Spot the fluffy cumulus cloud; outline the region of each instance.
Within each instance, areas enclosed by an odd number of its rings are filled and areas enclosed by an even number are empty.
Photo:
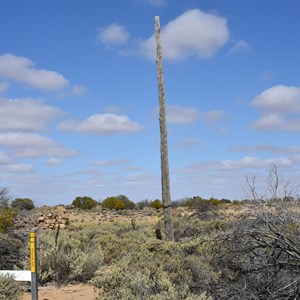
[[[130,120],[127,116],[111,114],[107,113],[108,114],[95,114],[91,116],[87,119],[79,122],[72,120],[64,122],[59,125],[59,129],[66,131],[71,131],[75,132],[102,135],[108,135],[121,133],[125,133],[136,132],[142,130],[142,127],[137,123]]]
[[[290,86],[278,85],[267,89],[253,99],[251,102],[252,105],[258,107],[262,110],[262,114],[260,118],[252,125],[254,129],[269,130],[294,131],[300,131],[300,87]]]
[[[229,36],[229,32],[226,19],[211,13],[206,13],[198,9],[194,9],[184,13],[175,19],[171,21],[161,29],[161,35],[164,57],[166,60],[182,60],[188,57],[193,56],[204,58],[208,58],[213,56],[228,40]],[[155,39],[155,34],[148,39],[140,43],[140,52],[153,60],[156,54]]]
[[[36,131],[45,129],[45,125],[53,118],[61,112],[57,108],[47,105],[40,100],[30,98],[18,99],[10,99],[0,98],[0,132],[11,131]]]
[[[110,46],[127,44],[130,38],[130,34],[125,30],[125,27],[120,25],[116,23],[113,23],[108,26],[101,29],[97,37],[97,43],[106,45]]]
[[[13,150],[12,156],[17,157],[25,157],[34,158],[47,156],[56,157],[72,157],[76,155],[76,151],[69,150],[58,144],[48,138],[35,133],[9,132],[7,133],[0,133],[0,146],[8,148]]]
[[[35,68],[35,64],[30,59],[8,53],[0,56],[0,78],[3,78],[7,80],[12,80],[23,83],[34,88],[49,91],[58,91],[66,88],[69,84],[68,80],[66,79],[60,74],[54,71],[39,69]]]

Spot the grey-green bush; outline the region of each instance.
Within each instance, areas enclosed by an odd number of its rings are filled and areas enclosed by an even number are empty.
[[[55,281],[58,285],[65,284],[72,282],[86,282],[93,277],[94,273],[100,266],[103,260],[103,254],[101,248],[89,238],[89,236],[85,234],[77,232],[69,232],[63,231],[59,236],[57,245],[55,245],[55,240],[54,233],[45,232],[39,236],[39,250],[38,254],[39,262],[39,277],[41,284],[51,281]]]
[[[11,276],[1,276],[0,274],[0,300],[16,300],[20,299],[21,293],[21,291],[18,285]]]

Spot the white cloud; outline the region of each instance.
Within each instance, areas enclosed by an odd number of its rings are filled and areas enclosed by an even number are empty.
[[[0,144],[1,146],[14,149],[13,156],[18,157],[29,157],[34,158],[47,156],[58,157],[72,157],[76,155],[76,152],[71,150],[65,149],[63,146],[59,145],[50,139],[46,137],[39,135],[35,133],[23,133],[19,132],[12,133],[8,133],[0,134]]]
[[[210,170],[227,171],[234,170],[255,169],[267,169],[272,163],[279,167],[285,167],[293,165],[293,160],[289,158],[283,157],[278,157],[266,159],[261,159],[257,157],[251,156],[246,156],[240,159],[232,160],[224,160],[216,162],[208,162],[195,164],[189,167],[186,171],[189,172],[198,172],[199,169],[204,170]]]
[[[300,131],[300,88],[292,86],[277,85],[266,90],[252,100],[251,104],[258,107],[262,109],[262,115],[257,121],[252,124],[252,127],[256,129],[267,130],[295,131]]]
[[[250,47],[248,43],[243,40],[237,40],[239,41],[235,41],[234,44],[229,51],[229,54],[233,54],[241,51],[249,51],[250,49]]]
[[[87,119],[80,122],[77,122],[72,120],[64,122],[59,125],[59,129],[66,131],[70,131],[74,132],[94,134],[101,135],[108,135],[112,134],[125,133],[136,132],[142,130],[142,127],[138,123],[131,121],[128,117],[123,115],[105,114],[94,114]]]
[[[198,9],[194,9],[184,13],[169,23],[161,29],[161,36],[164,58],[168,60],[182,60],[191,56],[194,56],[202,58],[208,58],[213,56],[227,41],[229,37],[229,32],[226,19],[211,13],[206,13]],[[148,58],[155,59],[156,55],[155,34],[148,39],[140,43],[140,53],[147,56]]]
[[[62,164],[62,163],[61,159],[57,158],[51,158],[47,160],[46,164],[49,166],[57,166]]]
[[[290,86],[278,85],[270,88],[264,91],[259,95],[254,98],[251,102],[252,105],[260,107],[266,110],[280,113],[285,112],[300,112],[300,88],[298,87]]]
[[[213,110],[206,112],[201,112],[198,108],[194,107],[185,107],[178,105],[167,105],[167,122],[173,124],[190,124],[195,122],[200,119],[204,120],[207,123],[211,125],[215,124],[220,121],[223,117],[224,116],[224,112],[220,110]]]
[[[29,59],[20,56],[16,56],[12,54],[8,53],[0,56],[0,76],[6,79],[13,80],[26,84],[34,88],[50,91],[56,91],[61,90],[68,86],[69,82],[60,74],[54,71],[50,71],[41,69],[36,69],[33,62]]]
[[[9,163],[9,158],[8,158],[7,154],[2,151],[0,151],[0,165],[1,165]]]
[[[251,126],[255,129],[260,129],[279,130],[285,130],[286,128],[286,122],[284,118],[281,114],[275,113],[269,113],[271,114],[266,114],[261,117],[255,122]]]
[[[59,114],[59,110],[56,108],[45,104],[40,100],[30,98],[18,99],[10,99],[0,98],[0,132],[7,131],[27,131],[44,130],[46,123],[50,121],[54,117]]]
[[[13,173],[29,173],[33,172],[33,169],[31,165],[25,164],[11,164],[7,166],[6,165],[4,169],[6,172]]]
[[[118,25],[117,23],[113,23],[106,27],[100,30],[100,31],[97,37],[97,43],[106,45],[110,46],[117,45],[122,45],[127,44],[130,38],[130,34],[126,31],[124,26]]]
[[[198,120],[201,114],[200,112],[197,108],[191,107],[184,107],[177,105],[168,105],[167,108],[167,121],[168,123],[177,124],[189,124],[194,122]]]
[[[300,152],[300,146],[294,146],[280,147],[276,147],[269,144],[256,144],[258,145],[248,146],[244,146],[232,147],[231,149],[232,151],[241,152],[268,152],[278,154],[299,154]]]
[[[9,87],[9,84],[6,82],[0,82],[0,94],[5,92]]]

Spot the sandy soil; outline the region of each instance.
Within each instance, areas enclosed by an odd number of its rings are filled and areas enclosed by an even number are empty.
[[[85,284],[86,285],[80,284],[75,285],[71,285],[65,286],[59,288],[55,286],[39,287],[38,298],[40,300],[92,300],[96,300],[98,293],[96,289],[93,286]],[[20,300],[31,300],[31,293],[26,292]]]

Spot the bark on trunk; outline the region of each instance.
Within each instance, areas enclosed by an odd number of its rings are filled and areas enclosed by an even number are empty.
[[[166,235],[166,239],[169,241],[174,241],[174,235],[171,203],[170,190],[169,173],[168,150],[167,134],[166,121],[165,100],[164,83],[163,71],[162,58],[162,49],[160,37],[160,21],[158,16],[156,16],[155,19],[156,44],[157,60],[157,77],[158,81],[159,103],[159,113],[160,135],[161,170],[162,196],[163,209],[164,215],[164,219]]]

